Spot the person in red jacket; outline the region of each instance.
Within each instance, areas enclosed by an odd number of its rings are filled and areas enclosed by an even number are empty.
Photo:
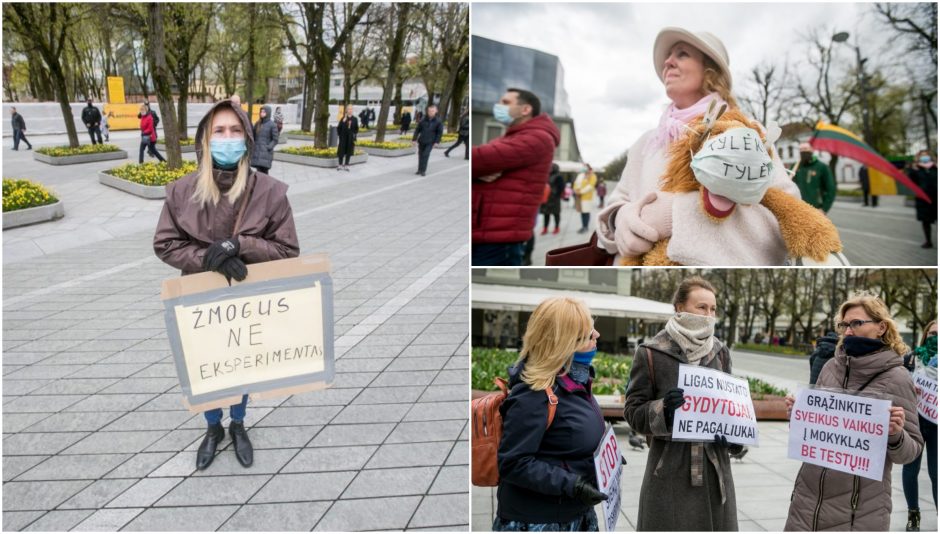
[[[143,165],[145,149],[153,157],[155,157],[161,161],[166,161],[157,150],[156,145],[157,136],[155,127],[153,117],[147,104],[142,104],[139,109],[141,137],[139,153],[139,163]]]
[[[550,117],[541,111],[540,101],[536,95],[526,90],[509,88],[493,108],[494,119],[508,126],[504,135],[490,142],[472,149],[471,169],[473,181],[472,188],[472,265],[479,266],[507,265],[518,266],[522,264],[524,243],[532,237],[538,210],[551,168],[553,155],[560,139],[559,130]]]

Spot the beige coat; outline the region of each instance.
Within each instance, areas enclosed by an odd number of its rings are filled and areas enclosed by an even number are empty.
[[[890,349],[859,357],[848,357],[840,346],[835,355],[823,368],[816,385],[856,391],[877,373],[881,373],[864,389],[865,393],[879,394],[892,401],[892,406],[902,406],[905,411],[905,430],[895,436],[890,436],[882,481],[876,481],[804,463],[799,471],[793,491],[785,531],[827,530],[832,531],[885,531],[889,529],[892,506],[891,493],[891,476],[892,464],[908,464],[920,455],[924,442],[919,430],[916,408],[916,394],[912,378],[902,365],[902,357]]]

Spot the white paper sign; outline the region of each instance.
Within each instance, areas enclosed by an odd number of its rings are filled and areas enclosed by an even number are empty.
[[[756,416],[751,398],[747,381],[717,370],[696,365],[681,364],[679,370],[678,387],[684,390],[685,404],[675,411],[672,437],[679,440],[714,441],[716,433],[725,436],[730,443],[749,445],[758,445],[758,430]]]
[[[831,392],[819,389],[803,389],[798,391],[791,413],[788,449],[789,458],[878,481],[882,479],[887,447],[891,401]]]
[[[599,490],[608,495],[608,499],[602,503],[603,513],[607,531],[614,531],[620,513],[621,503],[621,494],[620,489],[622,470],[621,451],[612,427],[608,426],[607,431],[595,452],[594,461]]]
[[[913,376],[918,392],[918,403],[917,408],[918,414],[936,425],[937,422],[938,398],[938,384],[937,380],[929,377],[920,369]]]

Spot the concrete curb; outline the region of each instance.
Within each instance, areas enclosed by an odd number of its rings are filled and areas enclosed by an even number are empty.
[[[304,135],[298,134],[288,133],[281,136],[280,137],[286,136],[286,138],[291,140],[310,141],[312,142],[315,141],[315,137],[312,135]]]
[[[196,150],[195,145],[181,145],[180,149],[182,154],[189,153],[194,153]],[[166,148],[166,144],[158,142],[157,145],[158,148],[162,148],[165,152]]]
[[[33,151],[34,160],[53,165],[68,165],[111,160],[128,159],[128,153],[122,149],[117,151],[92,154],[85,154],[69,156],[56,157],[43,154]]]
[[[98,174],[100,183],[146,199],[164,199],[166,196],[166,186],[149,186],[135,183],[109,174],[101,170]]]
[[[302,156],[276,151],[273,158],[276,161],[280,161],[310,166],[326,168],[334,168],[338,166],[338,161],[337,157],[323,158],[307,156]],[[350,158],[350,165],[365,163],[368,159],[368,154],[355,155]]]
[[[3,213],[2,222],[2,229],[12,228],[60,219],[65,215],[64,203],[60,200],[52,204],[36,207],[12,211]]]
[[[371,147],[356,146],[361,150],[367,153],[367,154],[379,157],[400,157],[415,154],[417,151],[415,147],[410,147],[398,149],[386,149]]]

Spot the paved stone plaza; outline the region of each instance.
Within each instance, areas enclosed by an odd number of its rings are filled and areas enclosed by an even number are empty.
[[[196,530],[466,530],[469,515],[467,410],[468,380],[468,287],[467,162],[434,152],[427,177],[414,176],[418,157],[373,158],[348,173],[276,162],[270,174],[287,183],[303,253],[329,252],[335,289],[336,379],[332,389],[249,404],[246,425],[255,447],[255,464],[246,470],[236,463],[229,437],[209,470],[195,473],[195,451],[205,431],[204,416],[184,410],[164,324],[159,283],[179,274],[154,256],[151,237],[163,201],[147,201],[98,184],[96,172],[123,162],[54,167],[33,161],[31,151],[13,152],[4,138],[4,177],[31,178],[51,186],[66,204],[66,219],[3,232],[3,530]],[[124,131],[111,136],[136,161],[137,134]],[[30,138],[35,146],[64,144],[64,136]]]

